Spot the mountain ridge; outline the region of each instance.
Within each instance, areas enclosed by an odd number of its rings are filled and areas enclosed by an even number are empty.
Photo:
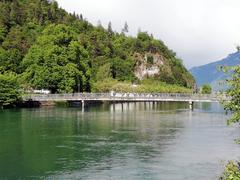
[[[219,69],[219,67],[224,66],[235,66],[240,64],[240,53],[238,50],[237,52],[229,54],[228,56],[218,61],[213,62],[203,65],[195,67],[194,67],[189,70],[196,80],[196,82],[198,86],[202,86],[204,84],[210,84],[214,90],[223,90],[227,87],[225,85],[221,85],[221,82],[225,80],[227,77],[227,75]]]
[[[141,62],[147,66],[142,69],[148,72],[143,78],[152,78],[157,81],[180,86],[190,89],[193,87],[194,79],[173,51],[166,46],[163,41],[156,39],[151,35],[146,32],[139,32],[136,37],[126,36],[127,28],[121,33],[114,32],[110,21],[107,30],[100,25],[94,26],[80,15],[74,13],[72,14],[59,7],[56,1],[50,0],[8,0],[0,2],[0,73],[13,72],[17,74],[23,88],[40,89],[49,89],[52,93],[92,91],[97,81],[101,82],[106,79],[112,79],[121,82],[127,81],[129,83],[141,83],[141,80],[134,73],[137,63],[141,66]],[[152,71],[155,54],[160,54],[163,60],[164,64],[156,67],[160,70]],[[140,54],[139,58],[134,57],[134,54]],[[146,59],[143,62],[141,59],[147,55]]]

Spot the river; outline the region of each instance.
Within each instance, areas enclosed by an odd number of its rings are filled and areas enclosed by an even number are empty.
[[[234,143],[234,139],[240,136],[239,127],[228,127],[225,122],[229,116],[225,115],[222,106],[217,103],[195,103],[194,111],[188,110],[188,104],[180,103],[145,103],[105,104],[87,107],[82,112],[81,108],[48,107],[33,109],[13,109],[0,111],[0,179],[96,179],[101,180],[116,179],[133,180],[137,179],[166,180],[206,180],[217,179],[220,175],[227,160],[240,158],[240,146]]]

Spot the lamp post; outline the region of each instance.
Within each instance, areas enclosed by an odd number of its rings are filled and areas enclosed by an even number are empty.
[[[80,93],[80,85],[79,76],[78,78],[78,83],[77,87],[78,85],[77,89],[78,88],[77,92]]]

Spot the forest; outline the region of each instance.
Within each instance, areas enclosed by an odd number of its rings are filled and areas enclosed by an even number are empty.
[[[108,91],[114,86],[116,91],[132,91],[132,84],[136,84],[143,88],[145,92],[157,91],[158,92],[190,92],[193,87],[195,80],[183,65],[181,59],[160,40],[155,39],[150,33],[139,31],[136,37],[127,35],[129,30],[128,24],[123,25],[122,32],[115,32],[112,27],[111,22],[109,22],[108,27],[104,28],[101,24],[94,26],[84,18],[82,14],[68,13],[63,9],[59,7],[56,1],[44,0],[0,0],[0,84],[3,84],[15,82],[17,88],[24,92],[33,89],[47,89],[54,93],[87,92],[99,92]],[[144,56],[146,53],[162,55],[164,64],[159,69],[159,73],[151,77],[146,77],[145,80],[139,80],[134,73],[137,63],[136,55],[140,54]],[[0,94],[4,94],[7,90],[1,86]],[[150,83],[159,88],[152,88]],[[115,87],[125,87],[119,89]]]

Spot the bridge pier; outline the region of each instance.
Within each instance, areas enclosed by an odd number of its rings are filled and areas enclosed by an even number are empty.
[[[193,101],[189,101],[189,109],[192,110],[194,109],[193,104],[194,106],[194,102]]]
[[[82,111],[84,111],[84,105],[85,107],[84,100],[80,101],[82,102]]]

